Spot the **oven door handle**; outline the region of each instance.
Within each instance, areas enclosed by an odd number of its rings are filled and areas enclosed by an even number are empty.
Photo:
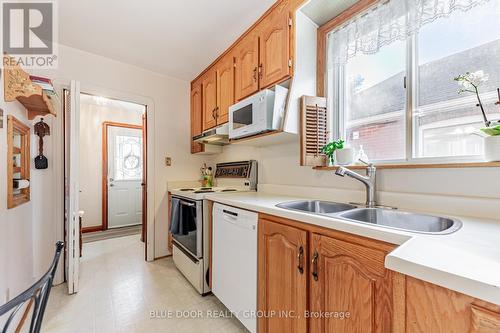
[[[184,201],[182,201],[181,199],[180,204],[186,206],[193,207],[197,204],[193,203],[192,203]]]

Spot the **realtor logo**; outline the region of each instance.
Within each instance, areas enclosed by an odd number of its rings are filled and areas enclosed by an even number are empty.
[[[57,31],[56,27],[55,2],[51,1],[28,2],[16,1],[2,1],[2,54],[9,56],[11,58],[4,57],[3,66],[11,65],[13,60],[17,64],[25,67],[38,68],[54,68],[57,57],[55,53],[57,46],[56,39]]]

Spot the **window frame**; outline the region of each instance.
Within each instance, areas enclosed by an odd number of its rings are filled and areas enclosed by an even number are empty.
[[[331,124],[330,130],[332,134],[331,140],[336,140],[341,139],[345,140],[346,133],[345,118],[345,112],[332,112],[334,105],[339,109],[342,108],[342,111],[345,111],[345,95],[346,87],[345,83],[338,85],[336,92],[339,100],[334,100],[337,98],[332,98],[328,99],[328,104],[329,108],[328,112],[331,118],[335,120],[329,123]],[[412,97],[408,93],[409,89],[405,89],[406,95],[406,101],[405,106],[402,110],[405,120],[405,156],[408,156],[409,143],[408,134],[408,121],[409,113],[412,113],[411,104],[408,99]],[[332,70],[330,71],[326,70],[327,72],[325,86],[326,90],[324,95],[328,98],[328,93],[330,89],[329,82],[333,82],[335,75]],[[394,160],[385,159],[383,160],[372,160],[370,161],[376,163],[391,164],[403,163],[410,162],[406,159],[392,159]],[[407,58],[405,66],[406,74],[406,80],[408,80],[409,52],[409,45],[408,41],[405,41],[406,47],[406,56]],[[345,76],[342,72],[339,76],[345,80]],[[345,72],[345,67],[341,65],[340,70]],[[394,113],[398,113],[401,111],[396,111]]]
[[[418,116],[413,111],[418,105],[418,35],[414,35],[406,40],[406,83],[405,142],[405,158],[393,160],[371,160],[376,166],[384,168],[415,168],[472,167],[500,167],[500,162],[486,162],[482,155],[447,156],[437,157],[415,157],[419,140],[415,140],[414,134],[417,130],[417,122],[413,120]],[[360,1],[318,28],[317,63],[317,95],[327,97],[330,89],[329,83],[333,81],[333,70],[327,69],[328,34],[334,30],[381,1],[379,0],[360,0]],[[332,112],[335,103],[341,103],[332,99],[328,100],[329,116],[332,121],[331,138],[340,138],[340,134],[345,133],[343,112]],[[328,169],[331,167],[315,167],[319,169]],[[489,100],[489,94],[485,100]],[[335,122],[339,125],[334,126]]]

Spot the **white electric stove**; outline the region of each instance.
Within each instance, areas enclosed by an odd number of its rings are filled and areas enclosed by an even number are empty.
[[[172,195],[186,198],[196,200],[200,200],[204,199],[206,194],[213,193],[239,192],[245,191],[249,191],[250,189],[243,187],[199,187],[195,188],[182,188],[174,189],[170,191]]]
[[[200,294],[204,295],[210,292],[208,281],[209,271],[209,229],[204,225],[211,213],[208,208],[208,203],[205,199],[207,194],[216,193],[229,193],[253,191],[257,191],[257,161],[251,160],[238,162],[220,163],[216,165],[215,178],[216,187],[182,188],[170,190],[172,195],[171,206],[171,230],[173,241],[173,259],[176,266],[192,284]]]

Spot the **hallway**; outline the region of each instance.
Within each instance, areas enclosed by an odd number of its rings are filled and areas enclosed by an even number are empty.
[[[247,332],[236,319],[226,318],[207,318],[209,313],[220,313],[226,309],[213,295],[201,297],[175,268],[171,258],[160,259],[151,263],[144,262],[144,249],[139,235],[128,236],[83,244],[83,256],[80,263],[80,291],[75,295],[66,295],[66,285],[61,285],[53,288],[44,320],[43,332],[57,333],[70,332],[76,333],[107,332]],[[204,318],[190,319],[177,318],[176,311],[187,311],[190,310],[202,311]],[[150,311],[156,311],[162,318],[150,318]],[[172,318],[165,318],[167,311],[173,311]]]

